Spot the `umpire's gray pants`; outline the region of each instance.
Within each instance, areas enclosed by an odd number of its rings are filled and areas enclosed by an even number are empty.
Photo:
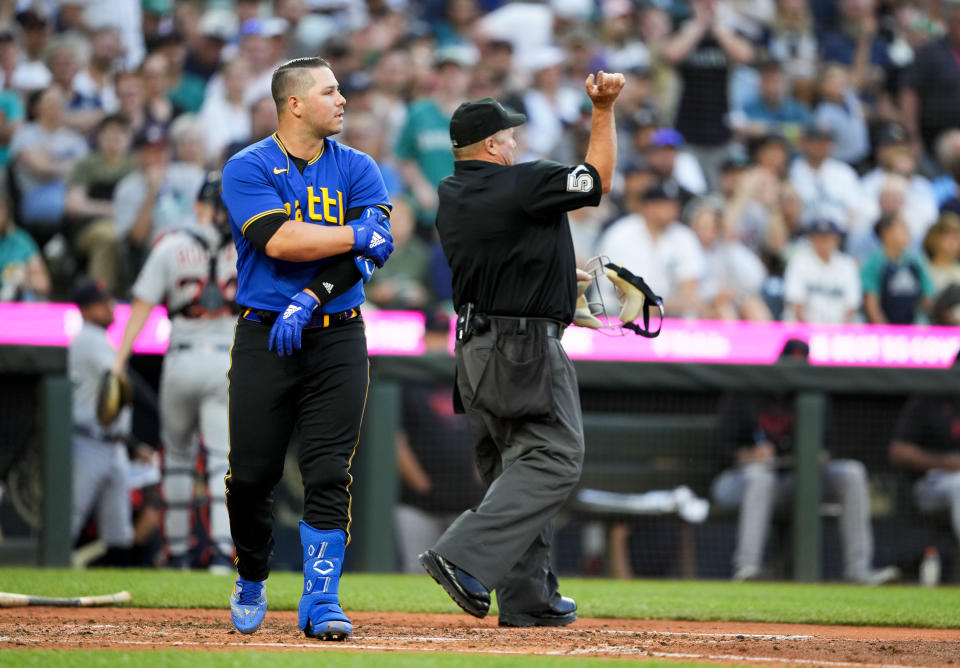
[[[575,370],[558,339],[550,338],[547,343],[553,373],[552,383],[557,420],[553,422],[510,421],[500,420],[470,408],[474,393],[493,346],[496,335],[489,333],[473,337],[457,349],[458,385],[473,435],[479,472],[488,489],[479,506],[461,514],[441,537],[434,550],[476,578],[489,589],[496,589],[500,615],[542,612],[559,601],[558,584],[550,564],[550,547],[552,542],[555,516],[579,480],[584,450],[582,419]]]
[[[792,502],[794,479],[792,474],[777,472],[772,461],[752,463],[722,472],[714,482],[712,496],[718,509],[739,509],[737,546],[733,558],[735,571],[747,567],[760,567],[774,507],[778,505],[788,505]],[[840,505],[839,529],[843,547],[845,578],[855,579],[866,574],[872,566],[873,552],[873,540],[870,516],[869,494],[866,470],[861,462],[853,460],[831,460],[823,469],[824,499]]]

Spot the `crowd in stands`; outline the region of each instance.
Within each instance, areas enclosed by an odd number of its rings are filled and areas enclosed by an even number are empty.
[[[953,323],[960,275],[960,2],[946,0],[386,0],[14,0],[0,4],[0,301],[61,299],[80,272],[102,280],[123,298],[152,244],[168,230],[193,225],[192,203],[207,171],[219,169],[234,152],[277,129],[269,82],[274,67],[290,58],[318,54],[330,60],[348,104],[341,141],[375,157],[391,195],[397,251],[368,287],[368,300],[377,307],[425,309],[450,300],[449,272],[433,231],[437,183],[454,169],[447,124],[454,109],[464,100],[489,95],[528,115],[520,135],[522,160],[545,158],[576,164],[584,155],[590,115],[582,80],[597,69],[624,72],[628,82],[616,108],[620,158],[612,197],[570,215],[578,261],[600,254],[627,265],[663,296],[668,316],[824,322]]]

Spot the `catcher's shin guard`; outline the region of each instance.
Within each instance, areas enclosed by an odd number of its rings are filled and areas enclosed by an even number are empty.
[[[343,640],[352,633],[352,625],[339,604],[339,585],[346,542],[346,533],[340,529],[320,531],[300,520],[300,533],[303,552],[304,589],[299,605],[299,626],[306,636],[327,640]]]

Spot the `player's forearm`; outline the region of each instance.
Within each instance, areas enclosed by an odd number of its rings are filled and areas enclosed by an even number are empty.
[[[288,220],[267,240],[264,253],[271,258],[294,262],[309,262],[345,253],[352,250],[355,241],[353,228],[349,226],[325,226]]]
[[[615,121],[615,117],[612,106],[601,108],[595,106],[592,113],[591,134],[585,161],[594,167],[600,176],[603,194],[609,193],[612,187],[613,175],[617,159],[617,151]]]
[[[943,468],[943,457],[937,454],[928,451],[914,444],[903,441],[895,440],[890,445],[888,453],[890,459],[893,464],[910,469],[924,471],[935,468]]]
[[[868,322],[874,324],[886,324],[886,319],[880,307],[879,300],[875,294],[866,294],[864,301],[864,309]]]
[[[753,48],[749,42],[740,37],[733,31],[720,24],[716,24],[713,29],[713,33],[723,49],[734,61],[740,64],[749,64],[753,59]]]
[[[133,301],[130,313],[121,342],[114,359],[113,370],[118,373],[123,370],[132,352],[133,344],[145,325],[154,306],[148,301],[138,298]]]
[[[107,218],[112,217],[114,211],[112,201],[104,200],[96,200],[88,197],[83,186],[73,186],[68,190],[65,205],[67,213],[78,216],[87,216]]]

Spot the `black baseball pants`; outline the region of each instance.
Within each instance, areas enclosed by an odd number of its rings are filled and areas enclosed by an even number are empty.
[[[299,429],[300,449],[298,459],[304,485],[304,521],[318,530],[344,529],[349,541],[351,464],[358,440],[369,380],[369,369],[363,323],[360,318],[326,328],[310,328],[303,330],[301,351],[282,357],[268,349],[269,326],[240,318],[236,327],[229,374],[229,468],[226,478],[227,502],[231,531],[236,549],[239,576],[256,582],[267,578],[274,547],[273,530],[273,492],[282,476],[287,447],[295,426]]]

